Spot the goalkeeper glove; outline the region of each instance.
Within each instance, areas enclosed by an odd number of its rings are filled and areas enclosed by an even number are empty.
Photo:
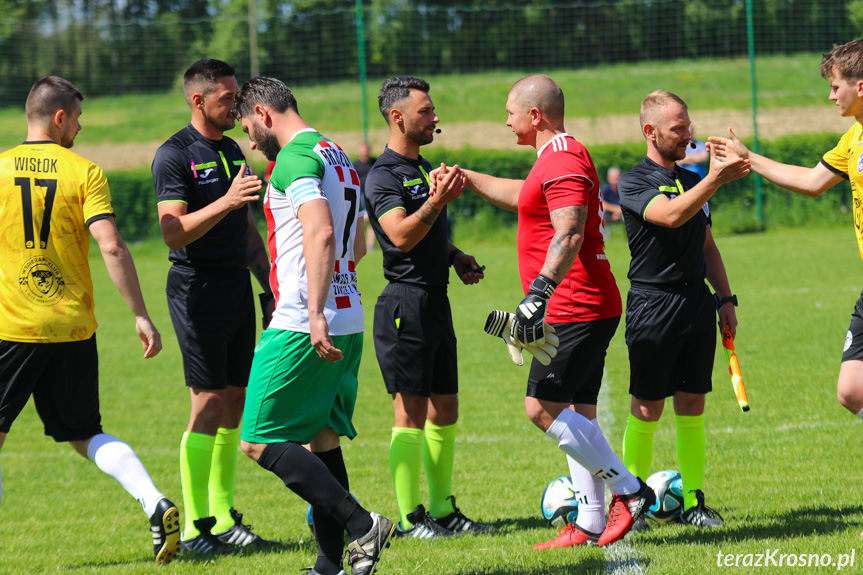
[[[544,321],[548,305],[548,301],[557,285],[554,281],[539,274],[531,283],[527,294],[517,307],[513,327],[512,337],[527,345],[542,342],[545,336]]]
[[[530,344],[519,344],[543,365],[547,366],[551,364],[551,359],[557,357],[557,349],[559,345],[559,339],[555,334],[555,329],[549,324],[544,324],[545,336],[542,342]]]
[[[552,358],[556,357],[559,340],[554,333],[554,328],[549,325],[545,326],[546,337],[544,342],[537,344],[525,345],[512,337],[512,328],[515,318],[514,314],[494,309],[489,315],[484,329],[486,333],[496,337],[501,337],[504,341],[511,358],[514,363],[519,366],[523,365],[521,350],[525,349],[544,365],[549,365]]]

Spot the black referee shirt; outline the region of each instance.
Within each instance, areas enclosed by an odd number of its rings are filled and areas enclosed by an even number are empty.
[[[674,170],[669,170],[646,158],[621,177],[618,186],[619,196],[631,254],[631,262],[628,277],[630,281],[656,285],[703,281],[706,276],[706,266],[704,256],[706,228],[710,223],[709,208],[707,203],[688,221],[678,228],[672,229],[647,222],[644,218],[644,213],[650,202],[659,195],[664,195],[672,200],[700,182],[700,176],[676,165]]]
[[[245,158],[241,149],[232,139],[225,137],[218,141],[207,139],[189,124],[169,139],[157,150],[152,166],[152,172],[158,202],[171,201],[185,201],[189,213],[199,210],[225,195]],[[201,269],[246,269],[248,258],[248,213],[246,208],[231,211],[202,237],[178,250],[170,250],[169,259],[173,262]]]
[[[431,170],[430,163],[421,157],[416,161],[386,148],[376,161],[369,173],[365,182],[366,209],[372,226],[382,249],[384,273],[386,279],[392,282],[401,282],[424,286],[447,286],[449,273],[447,221],[446,209],[442,210],[426,235],[414,248],[407,253],[396,247],[385,234],[378,219],[393,209],[404,208],[406,215],[410,215],[419,209],[429,196],[429,187],[427,175]]]

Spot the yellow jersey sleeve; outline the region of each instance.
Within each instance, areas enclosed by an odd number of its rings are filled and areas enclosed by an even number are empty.
[[[843,135],[836,147],[824,154],[822,162],[832,171],[848,179],[851,185],[855,230],[860,254],[863,259],[863,125],[856,121],[853,126]]]
[[[92,336],[97,326],[94,310],[93,288],[88,259],[90,236],[86,222],[113,214],[106,176],[95,164],[52,142],[27,142],[0,155],[0,310],[3,320],[0,324],[0,340],[43,343],[85,340]]]
[[[87,168],[87,183],[84,193],[84,198],[83,215],[85,223],[89,225],[92,221],[100,216],[114,215],[107,178],[101,168],[95,164],[91,163]]]

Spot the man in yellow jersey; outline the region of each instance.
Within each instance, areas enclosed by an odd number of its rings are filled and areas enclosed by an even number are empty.
[[[826,153],[820,163],[812,168],[783,164],[749,151],[737,138],[729,127],[729,139],[710,137],[711,141],[727,146],[733,146],[741,157],[749,158],[752,170],[774,183],[791,191],[813,197],[817,196],[843,180],[849,180],[854,201],[854,220],[858,246],[863,257],[863,170],[863,38],[836,47],[822,58],[821,75],[830,82],[830,100],[835,102],[841,117],[852,117],[857,120],[842,137],[836,147]],[[863,293],[853,311],[849,329],[846,336],[838,382],[838,400],[845,408],[863,419]]]
[[[46,433],[58,442],[69,442],[78,453],[91,460],[103,471],[118,481],[143,507],[150,520],[156,563],[169,563],[180,549],[179,518],[177,507],[161,494],[128,444],[102,432],[100,421],[93,286],[88,262],[89,234],[96,240],[110,276],[136,317],[136,328],[147,359],[161,351],[161,339],[146,310],[133,260],[117,230],[106,177],[97,165],[69,151],[80,128],[82,95],[73,83],[51,75],[34,83],[26,102],[28,133],[26,142],[0,155],[0,235],[3,239],[0,266],[0,449],[12,424],[32,395]]]

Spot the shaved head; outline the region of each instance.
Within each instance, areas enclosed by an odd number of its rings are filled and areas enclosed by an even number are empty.
[[[670,92],[661,90],[657,90],[648,95],[642,102],[640,113],[640,119],[642,130],[647,123],[657,127],[662,117],[663,108],[672,103],[679,104],[684,110],[688,110],[686,103],[678,96]]]
[[[510,100],[525,112],[535,107],[550,119],[562,121],[564,116],[564,110],[565,106],[563,93],[559,86],[548,76],[537,74],[521,79],[512,86],[509,95]]]

